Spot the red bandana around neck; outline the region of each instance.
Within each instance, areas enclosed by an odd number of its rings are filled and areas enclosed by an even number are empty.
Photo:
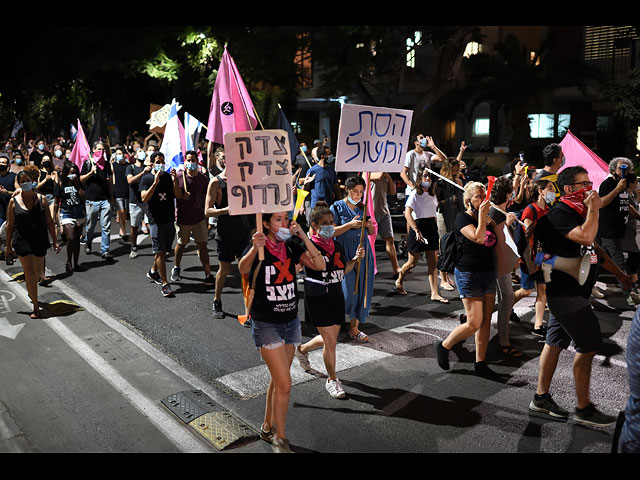
[[[587,208],[584,202],[584,198],[587,191],[591,190],[591,188],[586,188],[586,187],[567,195],[560,197],[559,201],[560,201],[566,204],[574,210],[584,218],[586,217],[587,212]]]
[[[326,251],[329,255],[333,254],[335,247],[334,243],[333,238],[326,239],[316,234],[312,234],[311,239],[313,242],[317,244]]]
[[[287,258],[285,242],[280,241],[276,240],[275,242],[266,237],[266,242],[265,246],[272,255],[276,256],[279,260],[284,262]]]

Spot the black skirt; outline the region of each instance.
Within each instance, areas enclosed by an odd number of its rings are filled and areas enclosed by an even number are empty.
[[[435,217],[416,219],[416,223],[419,230],[420,231],[425,242],[418,241],[414,229],[410,229],[407,245],[408,252],[421,252],[433,250],[439,250],[439,238],[437,224]]]

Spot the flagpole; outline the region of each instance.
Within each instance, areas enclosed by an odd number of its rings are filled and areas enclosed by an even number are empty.
[[[444,177],[430,169],[426,167],[425,166],[425,170],[426,170],[440,178],[462,190],[465,188],[445,177]],[[506,216],[508,213],[499,207],[494,204],[493,202],[490,202],[491,206],[498,211]],[[526,226],[523,221],[519,220],[518,218],[514,219],[522,226],[526,228]]]

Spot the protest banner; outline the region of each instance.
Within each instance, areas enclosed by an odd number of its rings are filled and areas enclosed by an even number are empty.
[[[282,130],[261,130],[262,131],[227,132],[224,137],[226,164],[229,215],[249,214],[256,213],[256,229],[262,233],[262,213],[270,213],[293,210],[291,158],[287,131]]]
[[[401,172],[403,165],[410,139],[410,133],[413,111],[397,109],[349,104],[344,104],[341,111],[335,167],[336,171],[365,172]]]

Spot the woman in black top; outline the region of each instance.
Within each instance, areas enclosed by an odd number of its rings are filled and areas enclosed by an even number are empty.
[[[44,196],[36,193],[34,184],[38,175],[37,167],[29,166],[16,176],[16,186],[21,189],[9,202],[7,213],[7,256],[11,255],[14,250],[23,267],[28,294],[34,306],[31,318],[39,318],[40,314],[37,293],[37,284],[44,267],[44,260],[47,249],[51,246],[47,233],[51,236],[52,242],[57,254],[60,250],[56,238],[56,234],[54,224]],[[34,176],[29,174],[33,169]]]
[[[271,442],[276,451],[289,452],[289,445],[286,435],[286,422],[291,384],[290,369],[295,349],[301,342],[301,333],[298,315],[298,298],[296,276],[296,264],[316,270],[324,270],[325,262],[321,254],[297,223],[288,221],[288,212],[264,213],[262,222],[265,233],[257,232],[252,236],[252,244],[239,262],[238,268],[241,275],[247,275],[254,287],[255,292],[250,309],[252,334],[254,342],[269,370],[271,379],[267,393],[264,422],[261,428],[261,437]],[[264,260],[260,261],[258,254],[261,247],[264,252]],[[276,433],[271,429],[276,426]]]
[[[496,236],[492,229],[493,221],[488,215],[492,204],[486,197],[485,186],[478,182],[471,182],[466,185],[464,191],[464,203],[466,211],[460,212],[456,218],[454,227],[458,244],[458,255],[455,271],[456,282],[466,313],[466,322],[456,327],[445,340],[437,344],[436,352],[439,366],[445,370],[449,370],[449,351],[456,344],[475,334],[476,354],[475,371],[480,375],[492,377],[496,375],[485,363],[485,359],[490,330],[491,318],[495,302],[496,285],[492,250],[496,243]]]
[[[85,193],[80,178],[78,166],[69,161],[65,161],[62,168],[59,182],[57,182],[54,192],[56,199],[56,216],[59,214],[61,224],[67,243],[67,255],[66,272],[71,274],[74,270],[79,271],[84,269],[79,264],[80,238],[82,234],[82,229],[86,222],[85,199]]]

